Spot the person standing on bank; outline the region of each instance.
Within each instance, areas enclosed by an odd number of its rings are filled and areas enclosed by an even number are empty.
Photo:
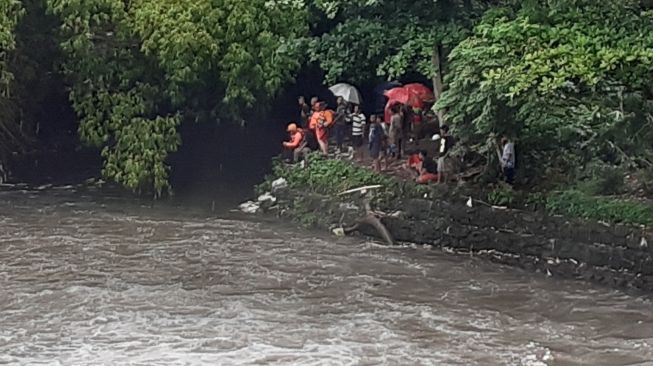
[[[318,101],[314,104],[313,109],[314,111],[309,121],[309,129],[314,132],[318,144],[323,156],[328,156],[328,148],[329,130],[333,124],[334,120],[334,111],[326,109],[326,104]]]
[[[437,169],[438,171],[438,179],[439,183],[445,183],[449,180],[449,176],[452,170],[449,156],[450,152],[453,147],[455,143],[454,139],[449,133],[449,127],[446,125],[442,125],[440,128],[440,143],[438,163]]]
[[[514,181],[515,169],[515,151],[514,144],[507,136],[503,136],[501,139],[502,150],[499,156],[502,170],[505,180],[509,185],[513,185]]]
[[[384,145],[385,137],[385,133],[381,124],[385,122],[378,122],[382,119],[375,115],[370,116],[370,124],[368,144],[369,146],[369,154],[373,161],[373,169],[377,172],[381,172],[381,159],[385,152],[384,151],[385,147]],[[386,162],[387,165],[387,159]]]
[[[389,147],[389,155],[397,159],[401,159],[401,155],[403,131],[403,121],[399,105],[396,104],[391,108],[392,114],[388,131]]]
[[[336,145],[337,149],[341,152],[343,151],[343,146],[346,133],[347,126],[346,124],[347,120],[348,110],[347,102],[342,97],[338,97],[337,100],[337,108],[336,108],[334,125],[336,138]]]
[[[351,116],[352,126],[352,141],[354,149],[354,160],[363,160],[363,154],[364,134],[366,122],[366,116],[360,111],[360,106],[356,104],[354,107],[353,112]]]

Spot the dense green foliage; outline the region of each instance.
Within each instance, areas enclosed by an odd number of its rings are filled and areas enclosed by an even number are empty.
[[[497,134],[507,134],[518,140],[524,163],[521,167],[532,177],[552,176],[557,169],[576,179],[574,171],[588,163],[597,161],[633,167],[650,167],[653,160],[651,125],[653,121],[653,90],[649,75],[653,69],[653,14],[636,1],[611,0],[599,2],[587,0],[558,0],[545,2],[534,2],[528,7],[498,7],[488,11],[469,37],[460,43],[450,55],[451,71],[447,91],[438,106],[447,109],[459,135],[472,144],[478,144],[488,152],[492,147],[486,144]]]
[[[465,37],[470,26],[486,7],[489,1],[460,1],[456,0],[438,1],[386,1],[382,0],[360,1],[321,0],[316,2],[321,16],[331,17],[336,24],[330,31],[313,40],[311,47],[311,60],[319,63],[326,73],[327,81],[347,80],[358,82],[374,80],[399,78],[410,73],[420,74],[429,80],[444,72],[446,65],[445,54],[461,40]],[[434,61],[434,51],[440,59]]]
[[[505,133],[516,140],[519,181],[548,188],[567,184],[592,195],[626,194],[635,180],[640,186],[640,195],[651,191],[648,177],[653,176],[653,84],[649,76],[653,70],[653,4],[644,0],[416,0],[317,0],[313,1],[221,0],[138,0],[127,2],[116,0],[0,0],[0,162],[20,134],[24,121],[44,121],[45,117],[25,108],[25,101],[41,102],[44,93],[61,86],[47,77],[63,71],[72,106],[79,119],[79,134],[83,142],[102,149],[104,176],[136,191],[159,195],[169,189],[167,157],[180,146],[179,125],[196,121],[242,120],[264,110],[267,104],[306,62],[320,65],[327,82],[346,81],[367,86],[385,79],[421,80],[434,86],[439,117],[452,126],[457,139],[473,153],[475,163],[487,164],[487,171],[496,170],[495,137]],[[374,180],[335,165],[306,181],[353,175],[351,186]],[[499,191],[493,199],[502,203],[510,198]],[[345,188],[337,179],[333,189]]]
[[[4,157],[10,153],[10,147],[14,146],[20,139],[19,119],[17,115],[17,111],[12,96],[12,90],[14,78],[14,74],[11,72],[9,58],[16,46],[15,34],[14,30],[16,27],[20,18],[23,14],[23,9],[20,2],[16,0],[0,0],[0,164],[4,159]]]
[[[548,212],[574,218],[581,218],[612,223],[632,224],[641,225],[653,225],[653,207],[650,203],[626,200],[617,200],[609,198],[593,196],[577,190],[566,190],[568,191],[554,192],[548,195],[545,200],[545,206]]]
[[[4,97],[9,96],[9,87],[13,77],[7,69],[7,59],[10,53],[15,47],[15,37],[14,30],[23,12],[23,10],[20,2],[16,0],[2,0],[0,3],[0,84],[0,91]]]
[[[299,65],[295,53],[294,41],[305,33],[304,8],[294,2],[246,1],[242,0],[158,1],[139,0],[127,3],[117,0],[96,0],[80,2],[73,0],[48,0],[50,11],[61,20],[62,47],[66,54],[64,69],[71,86],[70,99],[80,119],[80,135],[85,142],[100,147],[105,160],[104,175],[134,190],[151,190],[158,195],[168,188],[168,168],[165,162],[168,154],[178,148],[180,140],[177,128],[183,120],[217,119],[226,116],[235,116],[274,95]]]
[[[273,167],[273,172],[257,190],[260,194],[270,190],[272,180],[283,176],[288,182],[290,187],[327,195],[336,195],[351,189],[373,185],[381,185],[379,189],[374,190],[374,203],[395,202],[403,198],[433,196],[433,186],[418,185],[413,182],[399,179],[384,174],[380,174],[370,169],[363,168],[348,161],[336,159],[325,159],[316,153],[308,156],[306,167],[301,169],[299,165],[288,165],[280,161],[276,162]]]
[[[349,162],[337,159],[324,159],[317,155],[310,155],[307,161],[306,168],[302,169],[298,166],[292,166],[279,162],[274,165],[273,174],[274,177],[284,177],[292,187],[301,188],[323,194],[337,194],[353,188],[370,185],[382,185],[386,187],[390,187],[396,183],[393,179],[388,176],[379,174],[371,170],[361,168]]]

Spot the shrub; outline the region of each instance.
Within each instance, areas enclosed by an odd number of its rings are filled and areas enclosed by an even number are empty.
[[[552,214],[559,214],[568,216],[614,223],[637,224],[649,225],[653,224],[653,205],[642,202],[623,200],[617,200],[613,198],[599,197],[591,196],[584,192],[576,190],[555,192],[549,195],[546,200],[546,209]]]
[[[494,205],[503,206],[511,206],[515,199],[514,192],[511,187],[506,186],[502,185],[497,187],[493,190],[489,192],[487,198],[490,204]]]
[[[625,176],[623,169],[613,166],[602,164],[597,164],[590,167],[589,170],[588,178],[579,184],[579,189],[584,192],[590,195],[614,195],[623,193],[626,189]]]
[[[399,183],[392,178],[384,175],[379,174],[371,170],[358,167],[351,163],[346,161],[335,159],[324,159],[315,154],[312,154],[307,157],[306,167],[302,169],[299,165],[287,165],[281,162],[275,162],[273,170],[274,176],[279,177],[284,177],[289,183],[291,187],[298,187],[307,188],[315,192],[325,194],[337,194],[344,191],[358,187],[369,185],[382,185],[385,187],[394,187]]]

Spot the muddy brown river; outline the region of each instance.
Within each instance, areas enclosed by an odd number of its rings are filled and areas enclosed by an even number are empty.
[[[562,280],[494,264],[473,257],[452,255],[424,248],[389,248],[358,238],[336,238],[308,232],[289,225],[161,203],[152,206],[116,196],[92,194],[69,187],[34,190],[12,188],[0,190],[0,365],[10,365],[653,365],[653,304],[650,298],[580,282]]]

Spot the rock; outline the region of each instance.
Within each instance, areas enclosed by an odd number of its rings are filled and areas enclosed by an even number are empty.
[[[271,193],[267,192],[258,197],[257,200],[260,204],[261,203],[267,202],[276,203],[277,199]]]
[[[286,179],[284,178],[280,178],[272,182],[271,187],[272,192],[275,193],[281,190],[288,188],[288,183]]]
[[[268,192],[258,197],[257,200],[259,204],[259,208],[264,211],[267,211],[275,205],[277,201],[277,198]]]
[[[240,210],[245,213],[252,214],[257,213],[260,207],[259,204],[251,201],[247,201],[238,206]]]
[[[345,232],[343,228],[341,227],[336,228],[332,229],[332,233],[336,236],[340,237],[344,237],[345,236]]]

